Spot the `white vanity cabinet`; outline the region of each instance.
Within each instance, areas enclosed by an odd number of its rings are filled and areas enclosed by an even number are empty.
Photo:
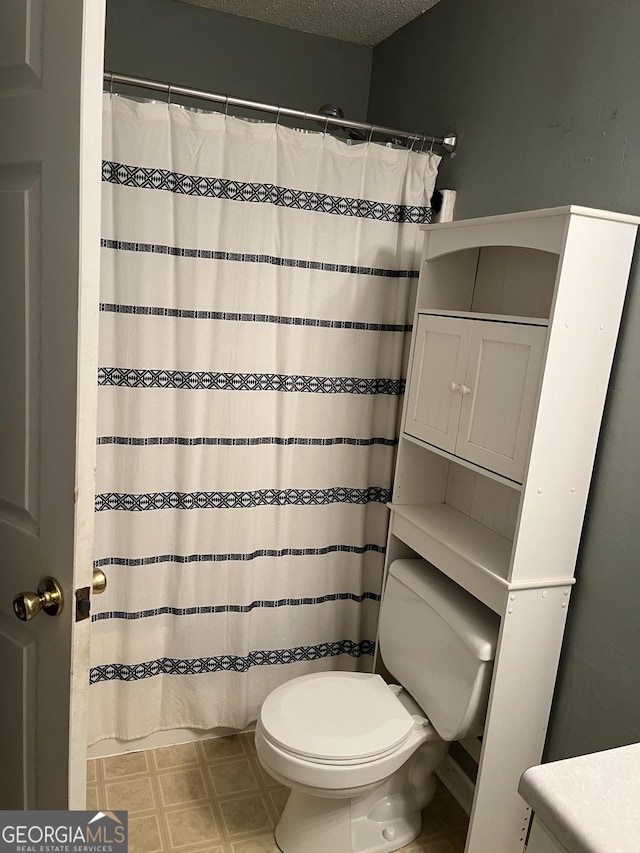
[[[438,448],[521,483],[530,439],[547,329],[545,322],[509,322],[419,313],[415,333],[415,343],[408,387],[405,432]]]
[[[386,565],[399,558],[424,558],[499,615],[500,629],[482,742],[461,745],[480,759],[465,853],[513,853],[524,850],[531,810],[517,793],[521,774],[541,760],[597,441],[638,225],[640,218],[571,206],[546,210],[426,226],[392,498]]]
[[[527,846],[527,853],[635,853],[639,850],[640,802],[640,742],[630,745],[579,756],[530,768],[522,776],[519,786],[520,794],[535,813]]]

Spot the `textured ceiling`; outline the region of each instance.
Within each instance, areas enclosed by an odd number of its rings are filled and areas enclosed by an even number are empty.
[[[180,0],[188,3],[239,16],[353,43],[371,46],[375,45],[440,1],[438,0]]]

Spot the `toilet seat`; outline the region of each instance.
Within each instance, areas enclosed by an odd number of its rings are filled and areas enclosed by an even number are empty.
[[[257,723],[255,741],[259,760],[268,773],[282,784],[322,797],[360,796],[367,787],[389,777],[428,741],[434,743],[433,749],[446,749],[444,743],[411,699],[402,690],[403,702],[396,694],[397,688],[390,687],[377,675],[357,673],[325,672],[293,679],[275,690],[265,700]]]
[[[314,764],[351,765],[371,762],[398,751],[409,738],[416,725],[416,721],[381,677],[376,674],[344,672],[323,672],[296,678],[275,689],[264,702],[260,716],[260,728],[265,739],[280,750],[292,756]]]

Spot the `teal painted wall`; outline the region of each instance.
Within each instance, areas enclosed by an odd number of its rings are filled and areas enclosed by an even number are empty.
[[[640,4],[634,0],[541,0],[526,3],[508,0],[442,0],[438,5],[374,48],[368,120],[438,133],[453,129],[461,135],[457,157],[443,161],[438,186],[458,189],[456,219],[574,203],[640,215]],[[546,752],[550,760],[640,741],[640,423],[640,266],[636,257],[609,391],[571,603]]]
[[[105,47],[105,69],[264,102],[273,103],[313,112],[325,102],[341,106],[346,116],[358,120],[366,120],[372,52],[371,48],[299,32],[170,0],[107,0],[107,13]]]

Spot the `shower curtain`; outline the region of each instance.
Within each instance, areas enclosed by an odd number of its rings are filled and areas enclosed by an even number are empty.
[[[95,564],[109,576],[107,592],[93,599],[90,716],[93,742],[109,737],[128,740],[171,728],[244,728],[256,718],[261,702],[275,686],[295,676],[327,669],[372,669],[392,473],[410,297],[419,262],[419,225],[428,221],[439,157],[370,143],[351,145],[323,133],[304,133],[280,126],[105,95]]]

